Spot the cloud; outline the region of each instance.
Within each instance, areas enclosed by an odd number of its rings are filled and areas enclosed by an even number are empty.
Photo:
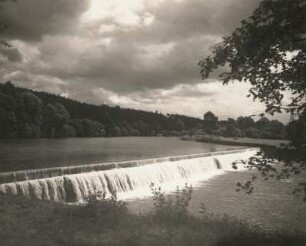
[[[6,1],[1,3],[2,7],[0,18],[0,22],[8,26],[6,33],[9,38],[13,38],[31,41],[41,39],[44,34],[56,34],[70,32],[76,28],[79,17],[86,11],[89,6],[89,1],[83,0],[21,0],[19,1]]]
[[[106,103],[112,105],[118,105],[124,107],[132,107],[138,109],[144,109],[153,111],[157,110],[163,113],[178,113],[202,118],[204,112],[211,110],[222,119],[225,119],[229,117],[237,117],[242,115],[246,116],[252,114],[259,114],[264,110],[264,106],[259,103],[260,102],[253,103],[251,99],[245,96],[248,91],[249,87],[246,83],[234,83],[227,86],[222,85],[222,83],[217,81],[211,81],[207,83],[201,83],[192,85],[188,84],[179,84],[167,89],[152,89],[128,93],[118,93],[101,88],[87,92],[88,100],[96,104]],[[248,107],[242,107],[238,105],[248,105]]]
[[[167,111],[199,116],[208,108],[215,108],[222,115],[236,115],[237,108],[232,98],[242,98],[241,90],[246,95],[247,91],[238,86],[228,92],[230,87],[223,87],[217,79],[218,73],[213,74],[212,80],[201,81],[197,61],[209,54],[212,47],[221,41],[223,36],[228,34],[238,26],[240,21],[250,15],[260,0],[157,0],[153,1],[147,0],[22,0],[15,2],[4,2],[0,17],[0,23],[6,23],[8,27],[5,37],[15,48],[8,50],[0,49],[0,76],[5,80],[9,79],[21,86],[33,89],[43,90],[72,97],[79,100],[97,103],[119,104],[123,106],[154,110]],[[262,106],[247,99],[246,110],[253,111],[262,110]]]
[[[0,55],[1,55],[6,58],[6,62],[21,62],[22,60],[22,56],[20,52],[15,48],[0,47]]]

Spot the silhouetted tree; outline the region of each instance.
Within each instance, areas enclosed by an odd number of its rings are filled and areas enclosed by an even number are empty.
[[[174,122],[175,126],[174,124],[174,129],[177,131],[181,131],[185,129],[185,125],[183,121],[180,119],[176,119],[175,124]]]
[[[214,48],[211,55],[199,62],[203,78],[207,78],[212,71],[218,67],[228,65],[229,71],[224,72],[220,76],[225,85],[231,81],[244,81],[251,84],[250,94],[254,99],[258,99],[266,104],[266,111],[270,113],[279,112],[283,109],[283,92],[288,91],[292,92],[290,108],[284,108],[298,113],[304,110],[306,105],[305,98],[306,82],[306,56],[305,58],[306,44],[305,34],[306,26],[306,5],[304,0],[264,0],[249,19],[241,21],[242,25],[238,28],[229,36],[224,38],[222,44]]]
[[[16,114],[18,125],[18,136],[21,137],[31,138],[32,137],[41,137],[41,131],[42,115],[43,105],[41,100],[31,92],[23,92],[16,97],[17,103]]]
[[[302,115],[301,113],[299,120],[295,120],[289,123],[288,127],[287,128],[288,135],[294,146],[301,146],[306,143],[306,111],[304,111]]]
[[[266,112],[272,114],[285,110],[297,114],[299,118],[298,122],[292,123],[290,132],[296,137],[297,133],[305,132],[305,119],[304,117],[306,105],[305,97],[306,93],[306,5],[305,0],[263,0],[260,5],[247,20],[243,20],[240,27],[235,30],[230,36],[224,38],[222,43],[214,48],[211,55],[199,61],[203,78],[207,78],[211,72],[221,66],[225,66],[229,69],[220,75],[220,77],[225,85],[232,81],[241,81],[250,83],[251,87],[248,95],[266,104]],[[278,164],[284,163],[284,167],[280,169],[275,169],[273,160],[262,154],[250,159],[247,165],[250,169],[256,168],[264,178],[275,177],[279,179],[292,175],[297,174],[306,169],[305,156],[305,138],[298,138],[297,140],[293,139],[295,146],[300,146],[296,149],[293,149],[289,146],[283,147],[278,158],[283,161]],[[248,192],[252,192],[253,188],[251,184],[254,180],[253,176],[252,179],[243,184],[239,183],[239,189],[242,188]],[[284,91],[291,92],[290,104],[283,106]],[[305,192],[305,202],[306,200],[306,183],[301,183]],[[274,174],[267,175],[268,172],[274,172]],[[288,154],[283,155],[284,151]]]
[[[210,111],[209,111],[204,114],[203,127],[204,131],[209,132],[207,133],[211,133],[211,131],[217,129],[218,127],[218,117],[217,117]]]
[[[16,137],[18,133],[17,130],[17,122],[15,112],[15,108],[16,104],[15,101],[12,96],[4,94],[0,91],[0,137],[8,138],[12,137]]]
[[[238,127],[241,129],[245,129],[249,127],[254,127],[255,123],[255,121],[250,117],[238,117],[237,122]]]
[[[55,133],[55,128],[54,117],[56,110],[54,106],[52,104],[48,103],[45,107],[43,113],[43,118],[42,135],[44,137],[54,137]]]

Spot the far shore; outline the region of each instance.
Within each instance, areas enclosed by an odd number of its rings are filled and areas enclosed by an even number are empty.
[[[180,139],[185,140],[193,140],[198,142],[202,142],[218,144],[227,145],[241,146],[260,147],[272,146],[277,147],[281,146],[283,144],[289,144],[290,140],[269,139],[265,139],[245,138],[237,138],[213,136],[192,136],[190,137],[184,136]]]

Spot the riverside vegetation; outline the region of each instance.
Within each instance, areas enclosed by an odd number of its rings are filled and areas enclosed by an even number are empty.
[[[41,138],[92,137],[121,136],[154,136],[158,135],[169,136],[192,135],[202,134],[206,133],[226,137],[243,137],[273,139],[283,139],[287,138],[287,127],[282,123],[276,120],[270,120],[264,117],[256,121],[250,116],[235,119],[219,120],[211,111],[205,114],[203,119],[190,117],[176,114],[164,114],[157,112],[150,112],[139,110],[101,105],[94,105],[80,102],[67,98],[44,92],[40,92],[14,86],[10,81],[5,83],[0,83],[0,138]]]
[[[52,94],[44,92],[33,91],[28,89],[16,87],[10,82],[0,83],[0,138],[38,138],[42,137],[46,138],[85,137],[124,136],[154,136],[159,134],[164,136],[173,135],[180,135],[180,132],[201,128],[202,123],[201,119],[174,114],[169,114],[165,115],[157,112],[150,112],[125,108],[115,107],[104,105],[95,105],[84,103]]]
[[[45,246],[65,245],[70,246],[84,245],[89,246],[102,245],[115,246],[124,245],[142,245],[147,246],[166,245],[213,245],[217,246],[238,245],[260,246],[305,245],[306,241],[306,234],[295,232],[272,231],[268,232],[228,215],[216,216],[207,212],[204,205],[199,208],[200,216],[194,216],[188,212],[188,207],[192,194],[192,187],[186,185],[181,191],[177,190],[176,195],[171,199],[165,196],[160,189],[151,185],[153,196],[154,205],[151,212],[147,214],[130,214],[124,202],[117,200],[116,193],[108,198],[101,194],[95,192],[85,199],[86,203],[74,206],[26,199],[21,197],[12,197],[5,195],[1,195],[0,206],[1,229],[0,231],[1,245],[12,246],[18,245]]]

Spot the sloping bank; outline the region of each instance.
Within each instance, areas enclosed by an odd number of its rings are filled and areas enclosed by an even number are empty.
[[[99,201],[93,198],[87,205],[81,205],[73,206],[45,201],[31,200],[24,198],[0,194],[0,217],[1,225],[0,236],[1,240],[0,245],[11,246],[101,246],[125,246],[129,245],[150,246],[160,245],[165,246],[233,246],[283,246],[287,245],[298,246],[306,245],[306,239],[305,234],[288,232],[266,232],[258,228],[252,227],[245,222],[228,216],[214,216],[204,211],[201,217],[195,217],[189,214],[183,204],[186,199],[180,202],[164,203],[158,193],[155,197],[157,202],[151,215],[133,215],[128,213],[123,203],[119,202],[115,199]]]
[[[189,213],[187,208],[192,194],[187,188],[171,201],[167,200],[158,189],[153,189],[154,208],[150,214],[142,215],[130,214],[123,202],[119,201],[114,197],[98,199],[97,193],[85,193],[93,188],[91,182],[100,182],[100,188],[109,189],[113,186],[103,186],[101,180],[106,181],[105,174],[115,176],[113,187],[118,187],[124,190],[125,185],[131,186],[131,182],[119,182],[118,176],[126,181],[127,175],[115,175],[119,171],[129,175],[144,182],[150,177],[170,177],[175,179],[180,175],[191,176],[199,171],[204,172],[210,169],[216,170],[229,168],[232,160],[242,156],[246,157],[245,153],[232,153],[230,158],[227,154],[199,156],[186,156],[182,159],[185,164],[181,163],[182,157],[166,159],[167,165],[159,168],[159,175],[155,176],[151,166],[166,164],[165,162],[147,161],[132,167],[120,168],[107,170],[93,171],[75,174],[67,174],[37,180],[33,179],[3,184],[8,194],[0,194],[0,245],[7,246],[96,246],[106,245],[111,246],[138,246],[186,246],[246,246],[274,246],[291,245],[298,246],[306,245],[306,235],[301,232],[267,232],[257,227],[252,226],[245,222],[229,216],[214,216],[201,207],[201,216],[195,217]],[[73,184],[78,187],[87,203],[73,206],[61,203],[53,202],[57,199],[50,199],[46,202],[38,199],[57,197],[52,186],[65,187],[52,181],[68,177],[81,180]],[[25,196],[13,196],[14,191],[21,193],[23,189]],[[175,175],[171,177],[171,170],[177,170]],[[96,177],[103,175],[105,179]],[[64,201],[64,196],[58,196]],[[42,180],[49,180],[45,184]],[[104,190],[94,190],[99,192]]]

